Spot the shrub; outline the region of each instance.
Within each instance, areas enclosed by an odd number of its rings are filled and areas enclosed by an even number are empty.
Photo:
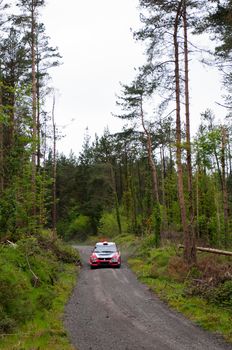
[[[63,262],[66,263],[74,263],[79,264],[80,262],[80,257],[78,252],[77,249],[65,244],[59,240],[56,240],[54,243],[54,253],[55,253],[57,258]]]
[[[87,238],[88,234],[90,234],[92,230],[91,223],[91,221],[89,217],[81,214],[78,217],[72,220],[68,227],[67,232],[65,235],[65,238],[66,240],[71,239],[85,240]]]
[[[186,295],[196,295],[202,297],[210,303],[216,304],[216,305],[232,307],[232,268],[230,262],[222,261],[223,257],[219,257],[215,258],[211,257],[203,258],[202,259],[195,268],[198,273],[197,278],[190,279],[186,289]]]
[[[174,256],[170,259],[168,266],[168,273],[170,277],[176,281],[181,282],[185,281],[189,273],[189,266],[184,262],[182,257]]]
[[[103,213],[98,226],[99,233],[110,238],[111,238],[119,234],[119,229],[116,217],[116,215],[115,211],[111,211],[113,212],[105,212]],[[122,232],[126,232],[127,230],[127,226],[128,224],[126,219],[124,215],[120,215],[120,220]]]
[[[210,297],[210,301],[216,304],[225,306],[232,307],[232,280],[227,280],[229,281],[226,281],[222,284],[213,290],[212,294]]]

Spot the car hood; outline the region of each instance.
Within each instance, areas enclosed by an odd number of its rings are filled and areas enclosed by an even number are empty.
[[[95,253],[95,254],[97,257],[98,258],[111,258],[117,253]]]

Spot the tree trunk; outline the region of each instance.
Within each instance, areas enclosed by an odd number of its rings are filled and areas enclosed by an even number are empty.
[[[52,179],[53,177],[52,196],[53,199],[52,204],[52,224],[53,240],[55,240],[57,235],[56,232],[57,211],[56,202],[56,176],[57,170],[56,151],[56,133],[55,116],[54,111],[55,113],[55,96],[53,96],[52,118],[53,132],[53,172]]]
[[[196,261],[196,246],[195,229],[194,225],[195,221],[194,205],[193,200],[193,195],[192,172],[191,148],[190,125],[190,119],[189,96],[189,74],[188,57],[189,53],[188,48],[188,42],[187,21],[187,17],[186,0],[184,0],[183,5],[183,17],[184,39],[184,54],[185,76],[185,105],[186,127],[186,135],[187,167],[188,179],[189,211],[190,220],[188,229],[189,233],[189,242],[190,246],[188,247],[189,251],[184,253],[187,255],[190,255],[188,259],[193,263],[197,262]]]
[[[184,238],[184,259],[187,263],[191,263],[191,259],[189,234],[189,230],[187,222],[187,216],[184,195],[183,176],[182,161],[181,156],[182,158],[181,139],[181,129],[180,106],[180,74],[179,53],[178,30],[182,7],[182,0],[178,7],[175,19],[173,39],[174,41],[175,68],[175,83],[176,105],[176,160],[177,164],[178,186],[178,194],[181,214],[181,218],[183,230]]]
[[[39,74],[39,66],[38,41],[38,35],[36,35],[36,58],[37,56],[36,62],[37,70],[36,74],[37,78],[36,89],[37,101],[37,109],[36,113],[37,113],[36,119],[37,135],[37,164],[38,170],[40,173],[40,167],[41,149],[41,139],[40,135],[41,133],[40,114],[40,93]]]
[[[35,7],[34,0],[32,0],[31,21],[31,55],[32,63],[31,67],[32,71],[32,178],[31,182],[32,190],[32,211],[34,218],[35,221],[36,219],[36,160],[37,138],[37,93],[36,70],[35,47],[35,31],[36,27],[35,14]],[[34,230],[36,229],[35,227]]]
[[[163,229],[166,230],[167,230],[168,223],[167,216],[167,207],[165,195],[165,171],[166,173],[165,166],[165,162],[164,149],[164,145],[162,145],[160,149],[160,153],[161,169],[161,177],[162,185],[161,183],[162,192],[162,196],[163,214]]]
[[[153,157],[152,146],[152,142],[151,135],[147,128],[146,128],[144,120],[143,105],[142,96],[141,99],[140,108],[141,114],[141,118],[142,126],[146,135],[147,140],[147,145],[148,161],[152,176],[152,180],[153,196],[155,199],[155,204],[153,208],[153,218],[154,224],[153,222],[155,236],[156,246],[159,246],[160,242],[161,234],[161,222],[160,203],[159,194],[158,183],[156,166]]]
[[[158,187],[157,172],[155,163],[153,159],[152,148],[152,144],[151,135],[149,131],[147,129],[145,125],[144,118],[143,108],[142,101],[142,97],[141,99],[141,109],[140,107],[141,113],[141,118],[142,126],[146,135],[147,149],[148,157],[148,161],[151,171],[152,175],[153,193],[155,199],[157,203],[158,205],[159,203],[159,194]]]
[[[0,193],[2,193],[4,189],[4,151],[3,130],[3,122],[4,121],[0,120]],[[1,76],[0,77],[0,111],[2,115],[3,104],[2,103],[2,80]],[[1,75],[1,66],[0,68],[0,75]]]
[[[196,179],[196,222],[197,224],[196,229],[197,233],[196,231],[197,238],[199,238],[199,223],[198,225],[199,219],[199,166],[198,166],[196,174],[195,173]]]
[[[121,222],[119,209],[119,205],[117,192],[116,185],[115,175],[114,171],[113,166],[110,162],[109,165],[111,174],[111,178],[113,190],[115,206],[116,213],[116,217],[119,233],[120,234],[122,233]]]
[[[225,157],[226,139],[226,131],[225,127],[222,127],[222,143],[221,156],[222,176],[222,191],[223,199],[224,219],[224,231],[225,229],[224,238],[224,242],[226,247],[228,243],[227,235],[228,237],[228,224],[229,216],[228,197],[226,181],[225,161]]]
[[[46,163],[47,143],[46,144],[47,133],[46,126],[46,122],[45,120],[44,129],[43,149],[43,166],[41,170],[41,183],[40,196],[39,215],[39,223],[41,227],[45,225],[46,221],[46,211],[45,204],[46,184],[46,178],[47,174]]]

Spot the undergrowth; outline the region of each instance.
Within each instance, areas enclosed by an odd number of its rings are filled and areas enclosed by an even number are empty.
[[[198,262],[196,266],[189,266],[184,263],[181,254],[175,246],[167,246],[156,249],[150,236],[141,240],[133,254],[128,260],[129,265],[137,275],[140,281],[148,285],[161,299],[196,323],[208,330],[224,336],[227,341],[232,342],[232,259],[228,257],[213,255],[213,256],[206,253],[198,253]]]
[[[8,350],[27,350],[31,349],[35,350],[44,349],[49,350],[62,349],[72,349],[67,339],[61,318],[64,306],[76,281],[77,269],[76,265],[79,265],[79,255],[77,251],[65,245],[60,240],[53,240],[47,233],[36,237],[25,238],[16,242],[15,245],[0,245],[0,337],[1,349]]]

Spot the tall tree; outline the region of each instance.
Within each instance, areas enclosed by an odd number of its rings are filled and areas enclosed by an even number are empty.
[[[57,167],[57,159],[56,144],[57,136],[55,120],[55,94],[53,97],[52,116],[53,136],[53,167],[52,182],[53,180],[52,189],[52,224],[53,238],[55,241],[56,235],[57,213],[57,201],[56,194],[57,190],[56,187]]]
[[[44,5],[44,0],[20,0],[16,3],[22,12],[22,14],[18,16],[16,22],[28,28],[28,32],[26,34],[25,39],[30,49],[31,67],[30,72],[31,70],[31,87],[32,109],[32,147],[31,151],[32,157],[32,168],[31,189],[33,201],[32,208],[32,212],[36,221],[37,208],[36,207],[37,198],[36,197],[37,188],[36,190],[36,163],[38,136],[37,129],[38,131],[37,122],[37,90],[36,67],[36,41],[37,35],[39,8]],[[31,230],[36,230],[36,222],[35,225]]]
[[[192,157],[191,146],[190,123],[190,118],[189,95],[189,60],[188,37],[188,29],[187,6],[188,1],[184,0],[183,3],[183,16],[182,14],[183,21],[184,43],[184,69],[185,85],[184,89],[185,93],[185,109],[186,131],[186,145],[187,161],[188,183],[188,192],[189,196],[188,200],[189,204],[189,231],[187,234],[184,253],[185,260],[189,262],[189,263],[196,262],[196,249],[195,226],[195,218],[193,198],[193,191],[192,168]]]
[[[123,114],[117,116],[122,119],[129,120],[135,123],[139,121],[140,126],[142,126],[145,137],[146,143],[148,163],[149,164],[152,180],[152,187],[155,206],[154,211],[154,218],[156,230],[155,234],[156,240],[156,245],[158,245],[160,241],[160,226],[161,220],[160,215],[160,201],[157,171],[157,168],[154,159],[153,151],[152,138],[151,133],[149,129],[149,123],[145,119],[145,115],[143,103],[145,98],[151,94],[152,94],[155,85],[153,81],[152,85],[148,83],[140,76],[132,84],[131,86],[124,85],[122,95],[118,100],[118,105],[126,112]]]
[[[140,3],[142,7],[149,10],[148,15],[141,17],[145,27],[136,34],[137,39],[147,40],[149,44],[147,49],[148,61],[151,62],[152,71],[158,72],[159,80],[159,86],[165,88],[175,94],[176,108],[175,107],[176,116],[176,157],[178,176],[178,189],[184,238],[184,260],[190,264],[196,262],[196,257],[194,233],[194,225],[190,224],[194,222],[192,179],[191,150],[190,133],[189,85],[188,72],[189,51],[188,48],[188,26],[187,9],[202,5],[202,2],[190,1],[183,0],[179,1],[141,0]],[[183,151],[182,138],[181,111],[182,97],[183,91],[185,97],[186,143],[188,178],[188,184],[189,198],[186,204],[184,193],[183,171],[182,158]],[[173,28],[173,44],[170,48],[170,27]],[[169,72],[169,84],[163,82],[163,77],[167,77],[167,72]],[[157,57],[156,52],[163,57],[163,62],[157,62]],[[159,70],[165,66],[169,69],[163,76],[163,70]],[[180,48],[182,44],[184,47],[184,56],[183,58]],[[174,72],[174,79],[171,79],[171,71]],[[164,52],[163,47],[170,49]],[[182,66],[184,71],[184,76],[182,76]],[[185,85],[181,84],[184,79]]]

